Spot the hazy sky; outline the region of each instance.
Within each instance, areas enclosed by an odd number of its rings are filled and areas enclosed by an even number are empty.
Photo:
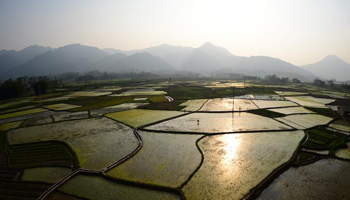
[[[260,55],[276,57],[296,65],[310,64],[318,61],[330,54],[335,55],[350,63],[350,0],[344,0],[254,0],[228,1],[218,0],[213,1],[205,0],[83,0],[0,0],[0,49],[12,49],[19,50],[30,45],[36,44],[55,48],[69,44],[76,43],[103,48],[113,48],[125,50],[140,49],[165,43],[170,45],[198,47],[208,41],[225,48],[235,55],[243,56]]]

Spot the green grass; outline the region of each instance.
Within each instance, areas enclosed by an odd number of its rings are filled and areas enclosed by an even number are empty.
[[[280,113],[279,113],[272,111],[264,109],[259,109],[257,110],[251,110],[247,112],[254,114],[255,114],[266,117],[273,118],[284,117],[287,115]]]
[[[329,108],[321,108],[307,107],[303,107],[318,114],[333,118],[337,117],[336,113],[334,112]]]
[[[47,166],[69,166],[74,165],[74,157],[66,146],[59,142],[41,142],[39,143],[25,144],[8,146],[7,152],[9,156],[9,167],[15,169],[19,169],[32,167]]]
[[[305,142],[304,146],[305,148],[316,149],[325,150],[329,150],[333,152],[337,149],[343,147],[345,147],[344,146],[346,142],[346,135],[341,133],[331,131],[324,128],[315,128],[308,131],[309,137],[307,141]]]

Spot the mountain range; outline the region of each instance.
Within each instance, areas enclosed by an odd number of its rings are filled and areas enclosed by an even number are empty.
[[[335,55],[329,55],[320,61],[316,63],[308,65],[301,67],[315,74],[321,78],[330,79],[334,79],[338,81],[349,81],[350,79],[350,64],[344,61]]]
[[[86,46],[78,44],[73,44],[54,49],[49,47],[33,46],[28,47],[20,51],[14,51],[0,50],[0,79],[4,80],[10,78],[15,78],[21,76],[31,76],[54,75],[69,72],[86,72],[91,70],[95,70],[113,72],[139,72],[143,71],[148,72],[160,73],[175,71],[190,71],[206,75],[236,73],[262,77],[268,75],[275,74],[280,77],[298,78],[303,81],[311,81],[317,77],[321,78],[341,80],[342,81],[349,80],[346,75],[350,73],[350,65],[339,58],[335,56],[329,56],[317,63],[305,66],[299,67],[279,59],[265,56],[257,56],[245,57],[233,55],[223,47],[216,46],[208,42],[197,48],[174,46],[164,44],[159,46],[144,49],[128,51],[124,51],[115,49],[99,49],[95,47]],[[330,73],[328,69],[332,69]]]

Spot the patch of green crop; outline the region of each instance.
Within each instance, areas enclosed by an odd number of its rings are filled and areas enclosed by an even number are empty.
[[[246,88],[242,88],[242,93],[245,94],[275,94],[274,89],[275,91],[275,88],[261,87],[244,87]]]
[[[308,107],[304,107],[307,109],[321,115],[327,116],[332,118],[336,117],[335,111],[334,113],[330,108],[322,108]]]
[[[250,113],[260,115],[266,117],[273,118],[284,117],[287,115],[280,113],[279,113],[272,111],[264,109],[256,109],[258,110],[253,110],[247,111]]]
[[[330,148],[330,154],[335,154],[336,150],[343,148],[347,148],[348,147],[346,143],[348,142],[348,139],[345,137],[344,137],[340,139],[335,141],[331,144],[329,148]]]
[[[346,142],[346,140],[343,141],[342,138],[346,139],[346,135],[341,133],[335,132],[332,131],[324,128],[315,128],[307,131],[309,136],[308,140],[304,143],[304,147],[306,148],[315,149],[331,150],[335,151],[338,148],[343,146]]]
[[[301,151],[296,160],[297,161],[294,161],[293,165],[296,166],[301,166],[307,164],[312,160],[318,158],[318,156],[316,154],[304,151]]]
[[[9,145],[7,151],[9,158],[9,167],[15,169],[19,169],[32,167],[45,166],[66,166],[71,167],[74,163],[74,157],[69,150],[63,143],[57,142],[41,142],[37,143],[14,145]]]
[[[156,95],[158,96],[149,96],[148,99],[150,101],[153,103],[155,103],[168,102],[168,100],[164,97],[166,96],[159,95],[161,96]]]
[[[171,102],[165,102],[153,103],[146,105],[138,107],[141,109],[160,110],[176,110],[178,111],[186,107],[187,106],[180,106],[180,104],[181,104],[187,100],[175,100]]]

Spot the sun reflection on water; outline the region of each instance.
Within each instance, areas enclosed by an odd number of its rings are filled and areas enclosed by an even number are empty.
[[[240,156],[237,154],[237,150],[240,145],[241,141],[241,137],[237,136],[233,138],[232,137],[228,137],[228,135],[225,137],[223,137],[223,143],[224,141],[223,148],[224,152],[222,158],[221,157],[221,162],[222,166],[226,168],[226,170],[228,170],[232,168],[233,163],[234,159],[240,159],[236,156]]]

